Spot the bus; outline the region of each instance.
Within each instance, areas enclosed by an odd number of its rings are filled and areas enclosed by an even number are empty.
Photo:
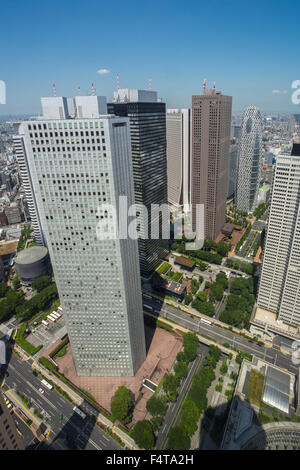
[[[42,320],[42,324],[45,324],[43,325],[48,326],[48,322],[47,322],[44,320]]]
[[[146,304],[143,304],[143,307],[151,311],[153,311],[153,307]]]
[[[63,310],[61,306],[60,305],[57,309],[58,312],[63,313]]]
[[[51,314],[47,316],[47,320],[48,319],[53,322],[56,322],[56,318],[53,316],[51,315],[53,314]]]
[[[75,412],[83,419],[87,418],[86,417],[86,414],[82,412],[79,408],[75,407],[73,409],[74,413]]]
[[[52,317],[54,317],[55,319],[59,319],[60,317],[60,316],[57,312],[53,312],[51,313]]]
[[[41,383],[50,390],[54,389],[52,388],[54,387],[50,384],[44,379],[43,380],[42,378]]]
[[[201,318],[200,321],[207,324],[211,325],[213,323],[205,319]]]

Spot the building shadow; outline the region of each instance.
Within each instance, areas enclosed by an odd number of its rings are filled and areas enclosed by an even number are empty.
[[[242,400],[238,395],[234,395],[233,399],[227,403],[221,405],[216,407],[208,407],[205,412],[201,423],[199,441],[199,450],[300,450],[300,424],[291,421],[290,416],[283,413],[280,417],[275,418],[273,413],[267,405],[263,408],[263,412],[255,407],[247,400]]]
[[[61,418],[62,427],[58,433],[57,432],[50,442],[43,441],[35,448],[38,450],[85,450],[87,446],[92,433],[96,425],[96,417],[93,415],[89,415],[85,412],[86,417],[84,419],[74,411],[71,417],[68,419]]]

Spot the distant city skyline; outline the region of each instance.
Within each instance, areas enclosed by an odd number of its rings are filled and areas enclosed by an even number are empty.
[[[152,86],[166,102],[168,108],[191,107],[191,96],[202,93],[203,78],[207,77],[207,84],[210,88],[215,79],[217,88],[225,95],[233,96],[233,113],[242,112],[248,105],[255,105],[265,112],[300,113],[300,108],[291,102],[291,83],[300,78],[300,70],[296,65],[298,38],[298,21],[300,5],[293,0],[287,0],[283,7],[270,6],[270,2],[254,0],[250,6],[234,0],[226,3],[216,0],[213,7],[191,0],[184,5],[175,0],[170,8],[170,2],[143,4],[134,0],[125,5],[119,1],[109,4],[91,0],[83,7],[80,1],[53,2],[39,5],[32,1],[26,3],[16,0],[13,12],[8,2],[2,6],[1,51],[0,79],[7,84],[7,103],[0,105],[0,116],[12,114],[39,113],[39,96],[52,96],[52,84],[56,82],[57,96],[73,96],[81,85],[82,95],[91,90],[91,83],[95,84],[96,92],[111,99],[117,87],[116,74],[120,76],[120,87],[148,89],[151,76]]]

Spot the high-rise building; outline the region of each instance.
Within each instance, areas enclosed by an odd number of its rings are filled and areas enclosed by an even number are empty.
[[[204,204],[204,209],[205,225],[204,229],[205,239],[209,239],[213,240],[217,238],[225,221],[227,192],[228,190],[228,175],[231,121],[232,97],[223,95],[220,91],[212,90],[204,88],[204,95],[192,95],[192,180],[191,195],[193,222],[193,230],[196,231],[196,204]]]
[[[250,106],[243,112],[242,129],[239,141],[239,151],[237,177],[236,194],[235,205],[237,209],[242,211],[251,212],[256,208],[263,160],[262,137],[262,123],[260,111],[255,106]]]
[[[21,438],[18,433],[16,427],[13,417],[12,417],[8,408],[5,402],[4,397],[0,390],[0,450],[24,450],[24,445]]]
[[[23,137],[20,135],[13,136],[15,154],[16,154],[18,164],[20,171],[21,178],[24,189],[25,192],[28,210],[29,213],[35,240],[39,245],[46,245],[46,241],[42,229],[36,197],[33,187],[29,167],[29,163],[27,159],[27,154],[25,150]],[[34,139],[39,137],[38,132],[32,133]]]
[[[257,302],[258,306],[278,314],[278,319],[294,325],[300,325],[300,144],[294,144],[292,155],[278,155],[276,159],[275,175],[274,175],[270,209],[266,240],[263,255],[263,262]]]
[[[119,210],[120,196],[127,197],[128,206],[134,205],[134,196],[129,119],[106,114],[106,100],[96,96],[75,97],[75,117],[71,119],[66,98],[52,98],[42,99],[43,117],[35,121],[23,121],[18,132],[23,140],[31,179],[48,248],[62,306],[66,316],[68,333],[75,367],[79,376],[133,376],[145,358],[145,341],[137,239],[115,237],[112,206]]]
[[[190,203],[190,113],[190,109],[184,109],[180,110],[176,109],[168,109],[166,117],[167,158],[168,193],[168,203],[176,206],[189,205]]]
[[[238,145],[236,144],[231,144],[230,147],[229,165],[228,184],[228,191],[227,196],[228,198],[233,197],[235,196],[236,186],[237,171],[238,163]]]
[[[108,112],[117,116],[127,116],[130,120],[131,142],[135,199],[136,203],[146,207],[148,214],[148,233],[145,224],[141,219],[138,241],[141,275],[148,277],[159,264],[162,258],[167,254],[168,240],[162,238],[161,233],[159,238],[155,239],[150,235],[151,227],[156,224],[159,216],[159,223],[162,229],[162,217],[151,210],[151,204],[167,204],[167,169],[166,146],[166,104],[158,100],[156,91],[129,89],[119,89],[114,95],[114,103],[108,103]]]

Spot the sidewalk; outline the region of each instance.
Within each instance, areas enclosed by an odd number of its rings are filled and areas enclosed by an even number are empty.
[[[35,407],[31,407],[29,410],[22,401],[21,397],[12,389],[7,390],[5,394],[14,405],[17,409],[21,410],[24,415],[34,423],[37,429],[38,429],[43,425],[44,425],[46,429],[43,434],[43,435],[48,437],[50,433],[51,429],[49,425],[35,415],[33,411]]]

